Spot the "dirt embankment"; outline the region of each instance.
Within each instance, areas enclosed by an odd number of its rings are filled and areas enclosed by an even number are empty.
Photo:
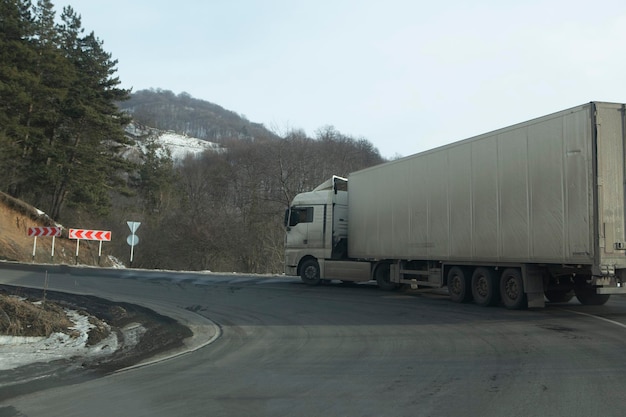
[[[0,260],[23,262],[49,263],[73,265],[77,263],[83,265],[99,265],[105,267],[115,266],[104,251],[100,259],[98,256],[99,242],[82,240],[80,244],[78,260],[76,256],[76,240],[68,238],[68,230],[63,228],[62,236],[54,239],[54,258],[52,254],[52,237],[41,236],[37,238],[35,255],[33,259],[34,237],[28,237],[28,228],[33,227],[55,227],[59,226],[50,218],[33,207],[4,193],[0,193]]]

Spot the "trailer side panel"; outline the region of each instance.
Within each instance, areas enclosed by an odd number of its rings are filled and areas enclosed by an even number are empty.
[[[428,259],[444,261],[505,262],[593,263],[596,249],[594,236],[595,230],[594,190],[595,148],[594,103],[581,106],[351,174],[349,185],[349,255],[356,258],[393,259]],[[623,209],[623,189],[621,197],[616,197],[612,210]],[[606,120],[613,131],[618,120]]]

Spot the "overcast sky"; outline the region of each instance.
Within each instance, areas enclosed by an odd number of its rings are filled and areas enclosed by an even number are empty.
[[[301,128],[311,137],[322,126],[332,125],[343,134],[370,140],[385,157],[404,156],[592,101],[626,102],[626,1],[622,0],[427,1],[408,0],[53,0],[58,13],[68,4],[82,16],[83,27],[104,41],[104,49],[118,60],[118,74],[123,87],[132,89],[160,88],[206,100],[236,112],[279,133]]]

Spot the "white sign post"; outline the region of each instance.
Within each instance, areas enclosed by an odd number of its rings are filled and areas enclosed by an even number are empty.
[[[139,240],[138,236],[135,235],[136,230],[138,229],[141,224],[140,222],[127,221],[127,224],[132,234],[127,237],[127,243],[131,246],[130,257],[130,265],[132,268],[132,264],[134,255],[134,246],[138,244]]]
[[[37,241],[37,235],[35,235],[34,238],[33,248],[32,255],[32,260],[34,263],[36,253]]]

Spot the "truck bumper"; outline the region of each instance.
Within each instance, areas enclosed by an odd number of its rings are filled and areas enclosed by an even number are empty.
[[[596,293],[599,294],[626,294],[626,286],[621,286],[623,287],[600,287],[596,288]]]
[[[285,265],[284,271],[285,275],[290,276],[297,276],[297,266],[295,266]]]

